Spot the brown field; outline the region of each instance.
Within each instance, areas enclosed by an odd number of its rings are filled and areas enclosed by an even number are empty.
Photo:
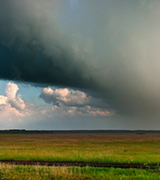
[[[50,135],[42,134],[34,135],[36,134],[31,135],[29,134],[21,135],[17,135],[13,134],[11,135],[0,135],[0,141],[22,141],[56,141],[63,141],[78,142],[82,141],[99,142],[139,142],[150,141],[155,142],[160,141],[160,134],[123,134],[125,135],[119,134],[114,135],[112,134],[90,134],[92,135],[86,134],[52,134],[54,135],[48,134]]]

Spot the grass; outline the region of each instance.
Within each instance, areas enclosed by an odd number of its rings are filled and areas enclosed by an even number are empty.
[[[137,163],[146,165],[146,169],[130,169],[108,168],[80,167],[62,167],[28,166],[0,164],[0,180],[43,180],[51,180],[55,179],[72,180],[76,179],[79,180],[96,180],[100,179],[105,180],[130,180],[134,179],[141,180],[145,179],[152,180],[158,180],[160,176],[160,170],[159,166],[160,158],[160,135],[0,135],[0,160],[45,161],[56,161],[85,162],[110,163],[126,163],[131,164]],[[157,168],[154,170],[148,169],[147,164],[156,164]]]
[[[140,141],[131,139],[131,141],[125,139],[123,136],[117,135],[117,138],[107,135],[90,135],[88,138],[84,135],[29,135],[0,135],[0,160],[8,160],[45,161],[55,161],[86,162],[111,163],[146,164],[156,164],[160,162],[160,148],[159,135],[155,141],[146,141],[149,139],[143,135],[137,135],[136,138],[144,138]],[[133,138],[131,134],[130,138]]]
[[[41,180],[39,179],[48,180],[62,180],[60,179],[67,180],[100,180],[98,179],[105,180],[131,180],[135,179],[140,180],[158,180],[160,176],[160,175],[159,171],[154,170],[150,170],[144,169],[145,170],[135,169],[129,169],[109,168],[104,168],[84,167],[83,168],[77,167],[50,167],[30,166],[23,166],[17,165],[19,166],[12,165],[8,165],[0,164],[0,179],[2,180],[6,180],[10,179],[15,180]]]

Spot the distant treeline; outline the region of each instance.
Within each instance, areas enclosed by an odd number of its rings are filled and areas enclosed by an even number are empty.
[[[33,130],[17,129],[10,129],[8,130],[0,130],[0,134],[160,134],[160,130]]]

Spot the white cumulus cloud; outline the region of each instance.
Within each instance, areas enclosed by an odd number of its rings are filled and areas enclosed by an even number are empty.
[[[7,97],[0,95],[0,105],[3,105],[7,104]]]
[[[40,96],[46,103],[51,103],[57,105],[74,106],[83,106],[87,105],[90,101],[90,97],[87,97],[87,96],[84,92],[76,90],[70,90],[66,88],[62,89],[62,88],[54,90],[53,90],[49,87],[42,89]]]
[[[53,105],[52,110],[54,113],[50,113],[53,115],[58,114],[64,116],[65,115],[71,116],[75,115],[82,116],[110,116],[115,115],[115,111],[111,110],[109,110],[106,108],[107,106],[101,99],[97,98],[95,98],[86,94],[87,93],[78,90],[74,90],[66,88],[62,88],[53,90],[49,87],[47,87],[42,89],[40,96],[45,102]]]
[[[10,100],[14,100],[16,98],[16,94],[19,89],[17,85],[13,83],[9,83],[11,82],[7,83],[5,91],[7,96],[7,99]]]
[[[10,105],[14,108],[16,109],[23,110],[25,108],[25,104],[23,100],[21,98],[19,94],[17,98],[16,95],[16,94],[19,89],[17,85],[13,83],[9,83],[11,82],[7,83],[5,91],[7,96],[7,100]]]
[[[19,86],[18,88],[17,84],[9,82],[9,83],[6,84],[5,93],[6,91],[6,96],[0,95],[0,121],[10,120],[8,121],[13,122],[13,120],[18,121],[20,122],[22,118],[32,115],[36,112],[31,103],[25,102],[22,99],[20,95],[16,96],[18,89],[19,91]]]

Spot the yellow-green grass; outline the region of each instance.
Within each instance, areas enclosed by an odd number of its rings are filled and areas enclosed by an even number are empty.
[[[83,168],[77,167],[54,167],[26,166],[20,166],[0,164],[0,179],[7,180],[11,179],[14,180],[42,180],[40,179],[47,180],[63,180],[94,180],[144,180],[158,180],[160,176],[160,172],[156,170],[138,169],[129,169],[109,168],[104,168],[84,167]]]
[[[0,160],[9,160],[42,161],[46,161],[67,162],[65,161],[74,162],[86,162],[109,163],[129,163],[136,164],[134,163],[145,164],[157,164],[160,160],[160,142],[159,140],[160,136],[151,136],[153,137],[142,135],[118,135],[114,136],[108,135],[0,135]]]

